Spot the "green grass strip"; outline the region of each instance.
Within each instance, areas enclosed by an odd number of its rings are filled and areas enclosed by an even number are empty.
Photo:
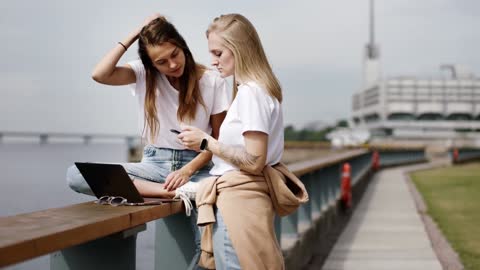
[[[459,255],[466,269],[480,269],[480,163],[468,163],[470,164],[458,165],[450,167],[416,172],[412,174],[412,179],[419,191],[422,195],[428,208],[428,214],[435,220],[442,232],[455,250]]]

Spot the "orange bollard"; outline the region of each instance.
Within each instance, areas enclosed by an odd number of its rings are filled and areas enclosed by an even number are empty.
[[[374,151],[372,157],[372,167],[374,171],[375,169],[375,171],[379,169],[380,165],[380,157],[378,151]]]
[[[453,153],[453,163],[457,163],[458,162],[459,154],[458,149],[456,148],[454,148]]]
[[[350,163],[344,163],[342,170],[341,189],[341,197],[342,203],[345,209],[350,208],[351,208],[352,204],[351,182],[351,168],[349,164]]]

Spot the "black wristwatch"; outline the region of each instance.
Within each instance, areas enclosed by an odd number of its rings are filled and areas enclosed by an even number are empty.
[[[209,139],[206,138],[202,139],[200,146],[200,150],[203,152],[208,150],[208,140]]]

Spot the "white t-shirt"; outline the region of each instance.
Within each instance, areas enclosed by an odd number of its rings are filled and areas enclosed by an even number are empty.
[[[199,103],[197,109],[195,119],[190,122],[180,122],[177,118],[177,112],[179,105],[179,93],[169,82],[165,75],[158,73],[156,95],[157,115],[159,122],[159,128],[157,136],[154,141],[150,141],[149,130],[148,126],[144,129],[144,109],[146,90],[146,78],[145,69],[141,60],[136,60],[127,63],[135,71],[136,79],[136,83],[132,84],[133,91],[133,95],[137,96],[139,104],[139,128],[143,132],[142,137],[152,144],[158,147],[182,150],[186,148],[177,140],[177,135],[171,132],[170,129],[181,130],[180,124],[185,124],[197,127],[211,135],[210,116],[220,113],[227,110],[229,105],[227,94],[227,85],[225,80],[221,78],[218,72],[211,70],[206,70],[200,80],[199,85],[200,90],[206,109]]]
[[[280,162],[284,148],[284,137],[283,116],[281,103],[275,98],[273,98],[260,86],[254,82],[249,82],[238,87],[238,92],[229,109],[225,119],[220,128],[220,135],[218,141],[227,145],[240,145],[245,146],[243,134],[247,131],[259,131],[268,134],[268,143],[266,165],[273,165]],[[226,172],[232,170],[240,170],[237,167],[214,155],[212,159],[214,165],[209,174],[216,175],[222,175]]]

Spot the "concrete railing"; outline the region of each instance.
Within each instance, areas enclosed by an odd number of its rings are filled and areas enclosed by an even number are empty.
[[[471,161],[480,160],[480,148],[452,148],[454,149],[450,149],[449,154],[453,164],[468,162]]]
[[[88,202],[54,209],[50,209],[21,215],[0,218],[0,268],[6,266],[51,253],[51,269],[135,269],[136,234],[145,229],[145,223],[183,211],[181,202],[156,206],[128,207],[112,207]]]
[[[364,192],[375,169],[373,167],[373,153],[365,150],[359,150],[314,161],[308,161],[291,165],[290,170],[295,171],[307,188],[310,196],[310,201],[302,206],[297,212],[283,219],[281,223],[282,246],[285,254],[285,261],[287,269],[303,269],[311,263],[321,265],[327,257],[329,252],[348,221],[351,214]],[[426,161],[425,152],[423,148],[415,149],[375,149],[379,154],[379,168]],[[345,209],[340,198],[340,187],[342,175],[342,167],[346,162],[351,166],[352,200],[353,209]],[[288,241],[284,241],[287,236]]]
[[[370,171],[370,165],[371,153],[367,150],[355,150],[334,155],[323,158],[290,164],[288,168],[300,178],[308,190],[310,199],[308,203],[302,205],[299,210],[284,218],[276,218],[275,227],[278,239],[285,254],[286,264],[292,269],[297,269],[297,264],[298,251],[302,248],[299,244],[307,231],[311,228],[317,219],[338,200],[340,184],[339,180],[341,172],[339,167],[345,162],[350,162],[352,167],[352,178],[354,183]],[[184,214],[179,214],[156,221],[156,241],[158,245],[155,250],[155,269],[186,269],[194,252],[192,243],[193,235]],[[163,249],[168,245],[168,253]],[[170,258],[178,258],[173,260]]]
[[[344,213],[340,207],[340,187],[343,163],[349,163],[351,170],[351,179],[354,201],[361,196],[356,190],[361,186],[362,190],[371,171],[371,152],[364,150],[355,150],[350,152],[321,159],[292,164],[290,168],[297,174],[305,185],[309,194],[309,202],[301,206],[298,211],[282,219],[281,224],[281,244],[284,251],[286,265],[287,269],[301,269],[309,263],[315,254],[328,251],[336,238],[335,230],[339,229],[336,225],[338,219],[343,219]]]
[[[376,150],[379,154],[380,167],[387,167],[392,166],[405,165],[411,163],[427,162],[427,158],[423,148],[406,148],[404,149],[380,149]]]
[[[99,205],[89,202],[55,209],[51,209],[15,216],[0,218],[0,267],[10,265],[46,254],[51,254],[51,269],[135,269],[136,234],[145,229],[145,223],[156,220],[155,253],[155,269],[186,269],[194,253],[193,236],[189,223],[183,212],[181,203],[168,204],[157,206],[133,207],[111,207]],[[277,218],[275,224],[277,235],[285,255],[285,262],[288,269],[299,269],[307,265],[315,254],[318,259],[318,254],[328,253],[343,225],[348,219],[348,212],[340,211],[339,204],[341,166],[347,161],[351,166],[353,202],[358,201],[367,185],[371,171],[371,152],[367,150],[354,150],[338,154],[315,160],[306,161],[289,165],[290,169],[303,181],[310,195],[310,201],[302,206],[293,214],[283,218]],[[390,165],[396,161],[403,164],[407,158],[399,154],[390,157]]]

